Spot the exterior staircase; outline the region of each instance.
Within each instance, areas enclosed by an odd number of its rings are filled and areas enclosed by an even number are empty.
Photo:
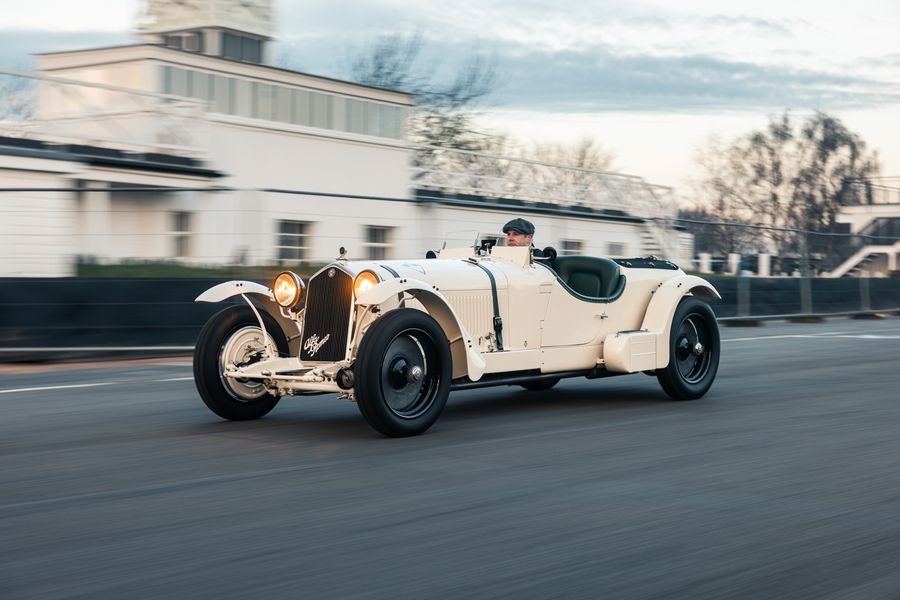
[[[897,271],[897,257],[900,252],[900,240],[892,245],[868,245],[861,248],[835,268],[829,272],[829,276],[833,277],[854,276],[859,276],[865,269],[863,268],[880,255],[887,255],[888,259],[888,272]]]
[[[900,217],[878,217],[833,249],[825,258],[821,266],[829,277],[858,276],[871,262],[879,257],[887,256],[888,271],[896,269],[897,255],[900,249]]]

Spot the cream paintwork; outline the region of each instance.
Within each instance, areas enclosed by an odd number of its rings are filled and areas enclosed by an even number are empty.
[[[656,368],[665,368],[669,362],[669,339],[673,316],[682,297],[689,295],[710,299],[722,299],[714,287],[700,277],[682,274],[667,280],[655,291],[648,307],[640,329],[656,334]]]
[[[532,260],[529,248],[496,246],[490,255],[480,256],[471,249],[442,250],[440,259],[401,261],[337,261],[325,269],[336,265],[354,277],[364,270],[373,271],[381,281],[356,300],[356,322],[348,361],[316,367],[327,374],[341,366],[351,366],[368,327],[381,315],[402,305],[428,312],[442,328],[450,342],[454,379],[465,378],[477,382],[485,375],[539,370],[543,373],[587,371],[599,366],[613,372],[634,372],[666,367],[669,361],[668,342],[672,317],[682,296],[694,294],[710,298],[720,298],[714,288],[699,277],[689,276],[678,270],[619,267],[627,282],[621,295],[611,301],[588,301],[569,292],[549,268]],[[259,294],[271,301],[271,291],[251,282],[231,282],[214,287],[197,298],[202,301],[216,301],[238,294]],[[497,351],[493,328],[493,306],[490,280],[485,269],[494,276],[502,322],[503,352]],[[285,327],[287,318],[270,303],[264,307]],[[284,332],[299,346],[298,322]],[[302,392],[303,381],[281,383]]]
[[[233,280],[216,285],[200,294],[194,301],[214,303],[220,302],[234,296],[241,295],[250,304],[249,296],[258,297],[262,302],[262,308],[272,316],[280,325],[288,342],[289,351],[294,355],[299,355],[300,333],[300,328],[298,323],[290,318],[284,316],[279,306],[275,302],[273,292],[269,288],[254,282],[237,280]]]
[[[272,291],[268,288],[258,283],[247,281],[228,281],[209,288],[197,297],[194,301],[201,302],[209,302],[211,303],[220,302],[230,297],[243,294],[258,294],[263,296],[270,300],[275,300]]]
[[[473,339],[445,297],[433,286],[419,280],[407,278],[385,280],[371,288],[356,300],[358,306],[373,306],[396,300],[399,293],[408,294],[418,300],[429,314],[437,320],[449,341],[454,364],[454,378],[458,372],[462,376],[468,375],[474,382],[481,378],[486,369],[485,358],[475,349]],[[465,355],[466,369],[462,370],[459,358]]]
[[[653,370],[657,369],[657,342],[660,334],[643,331],[624,331],[608,335],[604,342],[604,365],[607,370],[614,372],[629,373]]]

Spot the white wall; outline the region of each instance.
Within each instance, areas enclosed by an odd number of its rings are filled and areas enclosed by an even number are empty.
[[[838,223],[849,223],[851,226],[851,232],[857,232],[864,228],[875,219],[882,217],[900,217],[900,204],[882,204],[878,205],[868,205],[843,207],[837,216]]]
[[[0,192],[0,277],[63,276],[72,274],[78,241],[74,236],[76,216],[75,198],[71,193],[53,192]],[[0,168],[0,188],[66,187],[67,183],[64,174],[11,168]]]

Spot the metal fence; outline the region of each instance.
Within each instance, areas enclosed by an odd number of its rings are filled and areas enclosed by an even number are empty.
[[[770,278],[748,277],[710,277],[711,282],[724,298],[715,308],[718,317],[724,321],[752,321],[786,319],[818,318],[883,313],[892,313],[900,311],[900,279],[878,278]]]
[[[27,361],[83,357],[176,355],[190,353],[199,330],[208,318],[226,305],[193,302],[197,295],[223,279],[164,278],[112,279],[72,278],[0,278],[0,361]],[[806,318],[896,312],[900,311],[900,279],[845,278],[841,279],[714,277],[710,279],[724,299],[712,305],[721,322],[734,322],[792,318]]]

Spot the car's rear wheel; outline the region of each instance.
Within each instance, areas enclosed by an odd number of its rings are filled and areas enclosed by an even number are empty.
[[[520,386],[529,391],[545,391],[554,387],[560,380],[560,378],[552,378],[550,379],[543,379],[521,383]]]
[[[354,370],[356,381],[354,388],[357,404],[362,415],[373,428],[388,436],[397,437],[421,434],[435,422],[443,410],[449,393],[452,366],[449,344],[443,331],[434,319],[424,312],[413,309],[400,309],[386,313],[373,324],[366,333],[360,346]]]
[[[718,327],[713,311],[708,304],[694,297],[685,297],[681,301],[674,315],[670,334],[669,349],[670,360],[668,366],[655,372],[663,390],[672,398],[678,400],[689,400],[701,397],[709,390],[716,376],[720,355],[720,339]]]
[[[197,340],[194,357],[194,377],[196,386],[206,406],[220,417],[231,420],[247,420],[258,419],[272,410],[279,401],[279,397],[270,395],[261,382],[225,377],[225,368],[229,365],[245,366],[263,359],[266,355],[262,329],[253,311],[248,306],[231,306],[217,313],[205,324]],[[287,355],[288,345],[285,336],[275,320],[264,311],[260,311],[270,344],[282,355]]]

